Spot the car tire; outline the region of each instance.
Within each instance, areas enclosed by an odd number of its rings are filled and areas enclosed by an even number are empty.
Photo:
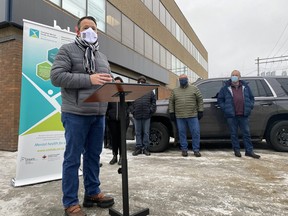
[[[169,144],[169,140],[170,138],[168,130],[166,126],[159,122],[152,122],[150,128],[150,140],[149,151],[154,152],[162,152],[166,150],[168,148]]]
[[[276,151],[288,151],[288,121],[277,121],[279,122],[275,122],[269,129],[268,132],[267,143],[273,147]]]

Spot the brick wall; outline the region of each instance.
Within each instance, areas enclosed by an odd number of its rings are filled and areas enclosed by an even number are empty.
[[[9,29],[0,29],[0,96],[0,150],[17,151],[18,141],[19,116],[20,106],[20,94],[21,82],[22,60],[22,46],[21,35],[18,29],[13,30],[10,26]]]

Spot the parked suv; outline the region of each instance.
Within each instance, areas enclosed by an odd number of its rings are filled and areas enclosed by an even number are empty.
[[[250,125],[250,130],[252,141],[258,142],[264,139],[277,151],[288,151],[288,77],[243,77],[240,79],[247,81],[255,97],[255,104],[249,119]],[[199,80],[193,84],[198,87],[202,94],[204,103],[204,117],[200,120],[201,138],[201,142],[210,141],[230,141],[230,133],[223,113],[217,103],[217,95],[224,83],[230,78],[210,78],[212,79]],[[177,129],[175,123],[170,120],[168,110],[168,106],[169,100],[157,100],[157,110],[151,119],[150,144],[150,152],[160,152],[166,150],[169,146],[169,140],[171,136],[177,140]],[[191,137],[188,131],[188,137],[191,138]]]

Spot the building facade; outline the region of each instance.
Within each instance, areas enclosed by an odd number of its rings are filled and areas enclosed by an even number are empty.
[[[1,0],[0,5],[0,73],[1,77],[0,84],[0,107],[2,111],[0,115],[0,150],[8,150],[13,151],[17,150],[20,101],[22,61],[22,31],[24,19],[52,26],[56,23],[60,28],[74,31],[78,18],[87,15],[94,16],[97,21],[100,49],[108,58],[113,73],[117,76],[121,76],[125,82],[135,82],[140,75],[146,76],[148,82],[161,85],[156,92],[158,99],[168,98],[171,90],[178,84],[177,80],[179,75],[185,73],[192,82],[200,78],[208,78],[208,53],[177,5],[174,0],[55,0]]]

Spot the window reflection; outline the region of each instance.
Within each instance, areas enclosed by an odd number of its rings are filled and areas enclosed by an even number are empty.
[[[64,9],[68,11],[74,15],[78,17],[82,17],[86,15],[86,0],[62,0],[62,5],[63,9]]]
[[[153,40],[153,61],[158,64],[160,64],[160,45],[157,41]]]
[[[146,33],[145,32],[145,37],[144,35],[145,41],[145,47],[144,52],[146,57],[152,60],[152,56],[153,52],[152,50],[152,46],[153,40],[152,42],[152,37]]]
[[[50,1],[59,6],[61,6],[61,0],[50,0]]]
[[[134,35],[135,41],[135,48],[134,46],[135,51],[143,55],[144,55],[144,32],[141,28],[136,25],[135,26],[135,32],[134,30],[135,37]]]
[[[118,11],[115,7],[108,3],[107,4],[107,13],[106,17],[107,27],[107,34],[109,35],[115,39],[119,41],[121,41],[121,15],[120,11]]]
[[[133,22],[124,15],[122,15],[122,43],[133,49],[134,40],[133,39],[134,34],[133,29]]]
[[[90,16],[94,16],[97,21],[97,28],[102,31],[105,32],[105,0],[88,0],[88,7],[87,14]]]

